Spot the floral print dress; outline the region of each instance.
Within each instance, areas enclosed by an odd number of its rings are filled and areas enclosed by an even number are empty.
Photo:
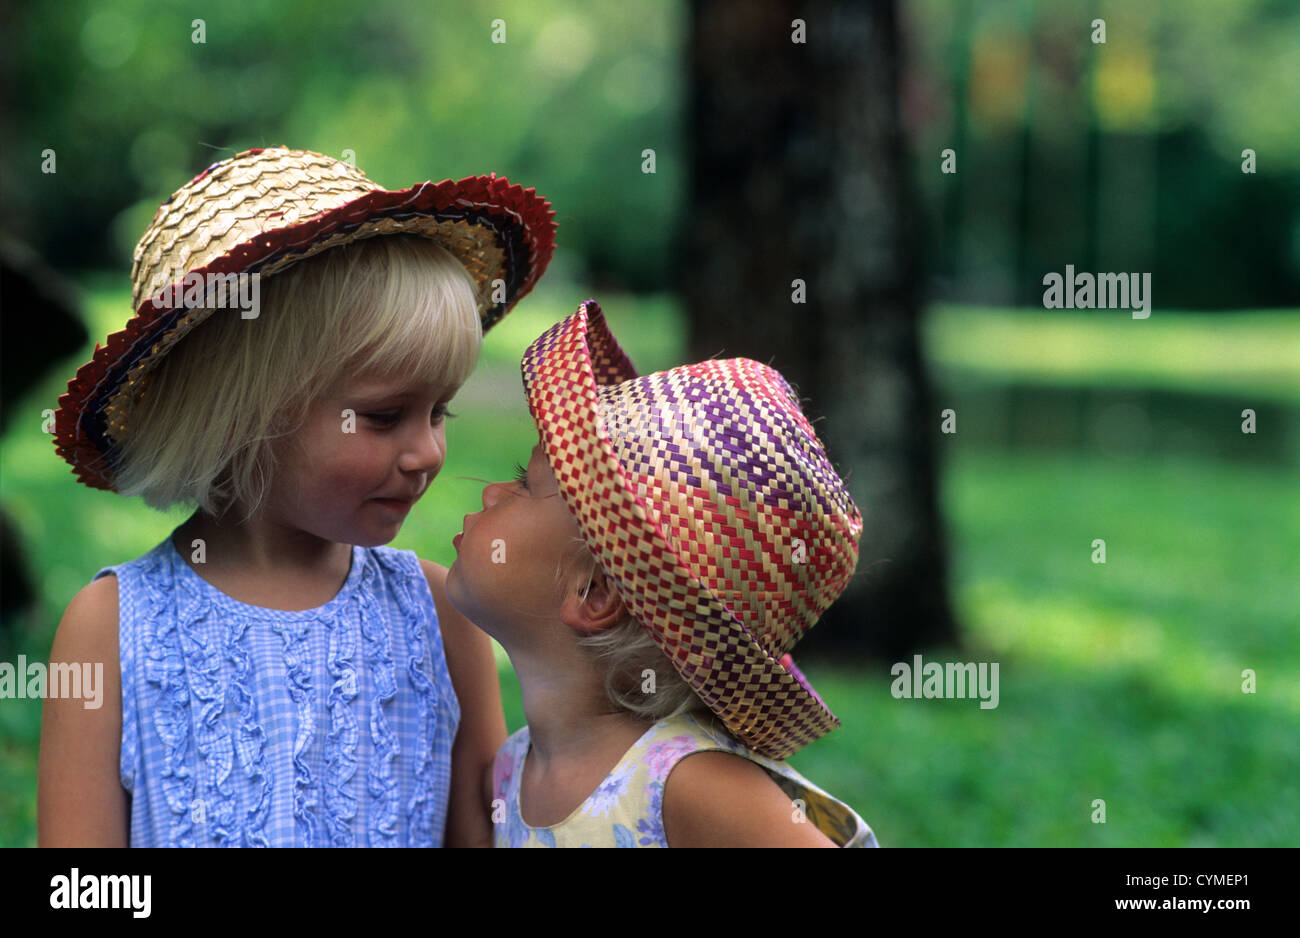
[[[527,726],[510,736],[498,751],[493,768],[493,817],[495,847],[669,847],[663,828],[662,802],[665,783],[676,764],[688,754],[704,751],[726,751],[745,757],[763,767],[792,800],[793,808],[840,847],[878,847],[872,830],[852,809],[820,789],[783,761],[773,760],[752,752],[726,734],[716,722],[692,713],[659,722],[649,727],[584,803],[559,825],[543,828],[530,827],[523,821],[519,805],[523,764],[531,745]]]

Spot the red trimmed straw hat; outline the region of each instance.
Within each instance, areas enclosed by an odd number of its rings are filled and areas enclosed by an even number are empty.
[[[122,331],[112,334],[70,382],[54,418],[56,451],[71,464],[79,482],[112,491],[111,456],[129,431],[131,408],[148,386],[149,372],[175,343],[214,311],[209,308],[185,308],[183,282],[192,275],[254,273],[267,277],[327,249],[379,235],[408,234],[430,238],[459,258],[477,284],[484,333],[531,291],[552,257],[556,227],[547,200],[493,173],[387,191],[350,164],[318,153],[277,147],[252,149],[210,166],[163,202],[135,249],[132,276],[133,316]],[[504,282],[504,302],[491,302],[495,280]]]
[[[748,359],[712,360],[640,377],[610,332],[597,302],[590,300],[541,336],[527,350],[521,363],[525,392],[562,497],[578,521],[586,541],[625,602],[693,690],[735,736],[757,753],[781,760],[840,724],[789,658],[789,652],[843,590],[856,567],[862,518],[786,380],[774,369]]]

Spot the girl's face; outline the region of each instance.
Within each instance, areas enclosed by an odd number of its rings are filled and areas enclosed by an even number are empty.
[[[446,453],[445,430],[446,405],[456,389],[388,380],[351,379],[313,403],[301,431],[276,449],[277,460],[272,511],[326,540],[366,547],[386,544],[396,536],[404,519],[442,467]]]
[[[508,639],[527,641],[529,621],[557,618],[563,592],[570,585],[557,578],[564,573],[564,558],[572,553],[575,538],[581,539],[580,527],[559,494],[557,483],[540,444],[533,448],[528,464],[514,481],[488,484],[482,492],[483,509],[465,517],[463,531],[453,541],[458,557],[449,569],[446,584],[449,598],[458,609],[482,629],[505,643]]]

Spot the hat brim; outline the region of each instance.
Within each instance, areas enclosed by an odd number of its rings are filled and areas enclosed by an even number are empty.
[[[840,724],[796,668],[788,669],[759,643],[737,616],[692,573],[628,479],[600,419],[598,388],[639,377],[610,332],[598,303],[589,299],[572,315],[545,332],[525,353],[522,368],[525,393],[561,494],[605,573],[610,576],[631,614],[641,622],[690,687],[736,737],[756,752],[781,760]]]

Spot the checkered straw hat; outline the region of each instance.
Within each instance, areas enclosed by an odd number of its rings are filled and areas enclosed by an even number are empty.
[[[711,360],[640,377],[609,331],[597,302],[590,300],[545,333],[526,350],[521,367],[527,399],[562,496],[575,516],[587,542],[634,616],[644,625],[692,689],[735,736],[756,752],[781,760],[840,724],[789,659],[789,652],[845,587],[856,565],[862,518],[787,383],[777,371],[749,359]]]
[[[208,167],[164,202],[135,248],[132,274],[133,316],[122,331],[112,334],[70,382],[54,418],[56,451],[71,464],[78,480],[92,487],[113,490],[110,463],[114,448],[129,434],[131,409],[148,386],[149,373],[172,346],[214,310],[183,307],[169,287],[180,286],[188,275],[247,273],[268,276],[330,248],[380,235],[409,234],[430,238],[461,260],[478,287],[479,309],[484,333],[532,289],[552,258],[555,228],[548,201],[494,173],[387,191],[349,164],[318,153],[277,147],[252,149]],[[492,302],[494,280],[504,281],[504,302]]]

